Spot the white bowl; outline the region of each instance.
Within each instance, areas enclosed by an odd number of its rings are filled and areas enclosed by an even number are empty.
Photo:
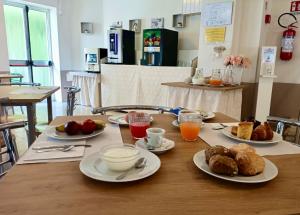
[[[101,159],[102,159],[110,170],[115,171],[124,171],[129,169],[132,168],[138,159],[140,153],[138,149],[133,145],[123,144],[125,145],[112,145],[103,147],[100,152]]]

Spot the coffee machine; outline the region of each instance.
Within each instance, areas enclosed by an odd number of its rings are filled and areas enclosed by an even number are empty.
[[[143,32],[143,57],[141,60],[141,65],[156,66],[177,66],[178,39],[178,32],[166,29],[145,29]]]
[[[85,64],[85,71],[90,72],[99,73],[101,70],[101,64],[106,63],[107,57],[107,49],[99,48],[84,48]]]
[[[135,64],[135,33],[134,31],[130,31],[119,28],[113,28],[108,31],[109,42],[108,53],[108,63],[115,64]]]

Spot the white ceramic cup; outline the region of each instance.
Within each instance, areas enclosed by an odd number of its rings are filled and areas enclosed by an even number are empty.
[[[146,131],[147,135],[147,139],[148,141],[147,145],[157,148],[161,146],[162,144],[162,140],[164,136],[165,132],[165,130],[161,128],[148,128]]]

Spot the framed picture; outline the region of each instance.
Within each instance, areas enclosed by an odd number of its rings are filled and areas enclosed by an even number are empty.
[[[132,20],[129,20],[129,30],[133,31],[137,33],[140,33],[141,31],[141,19],[136,19]]]
[[[164,18],[152,18],[151,21],[151,28],[164,28]]]

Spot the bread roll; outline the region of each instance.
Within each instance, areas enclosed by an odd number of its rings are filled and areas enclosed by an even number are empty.
[[[236,164],[237,162],[239,174],[246,176],[253,176],[263,172],[265,167],[265,163],[264,159],[260,156],[254,153],[244,152],[239,152],[236,156],[235,158]]]
[[[237,164],[235,160],[227,156],[219,155],[215,155],[211,157],[209,161],[209,168],[214,172],[218,174],[233,176],[238,174],[238,168]]]
[[[239,123],[237,131],[237,137],[242,139],[249,140],[251,139],[251,137],[253,129],[253,122],[243,122]]]
[[[208,164],[211,157],[218,154],[221,155],[225,155],[231,157],[232,157],[232,155],[230,151],[226,148],[222,146],[218,145],[217,146],[211,147],[205,150],[206,163]]]
[[[243,143],[236,145],[232,147],[229,149],[232,155],[233,153],[234,157],[240,152],[252,153],[256,153],[256,150],[252,147],[247,144]]]

